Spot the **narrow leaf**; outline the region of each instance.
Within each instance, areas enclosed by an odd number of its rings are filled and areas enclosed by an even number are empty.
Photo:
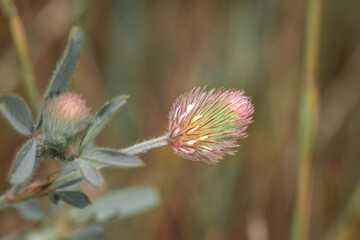
[[[40,128],[42,121],[42,117],[44,109],[44,103],[47,98],[52,96],[57,95],[64,91],[69,81],[74,70],[82,50],[83,42],[83,35],[78,27],[73,27],[71,31],[68,43],[66,48],[50,80],[50,82],[44,96],[40,115],[37,126]]]
[[[83,35],[79,28],[75,27],[71,30],[69,41],[64,53],[54,72],[49,85],[47,89],[45,94],[45,98],[63,92],[70,79],[82,50],[83,40]]]
[[[83,208],[92,203],[90,201],[89,199],[84,193],[76,191],[60,191],[58,192],[57,192],[61,200],[70,205],[79,208]]]
[[[86,160],[76,159],[74,160],[77,162],[81,172],[86,181],[93,185],[94,186],[99,187],[101,183],[100,178],[97,172]]]
[[[67,188],[74,185],[79,183],[83,180],[82,177],[77,177],[79,178],[70,179],[70,180],[63,183],[57,186],[57,189],[60,189]]]
[[[81,150],[83,150],[87,144],[93,140],[107,122],[109,119],[112,113],[116,112],[120,107],[126,103],[127,96],[122,95],[115,98],[105,104],[96,115],[94,119],[87,129],[83,139],[81,143]]]
[[[25,102],[20,98],[14,95],[5,95],[0,97],[0,111],[13,127],[18,133],[28,136],[33,134],[34,129],[34,125],[32,117],[29,109]]]
[[[142,162],[138,157],[130,155],[105,149],[97,148],[84,153],[80,157],[85,160],[90,161],[94,164],[99,168],[107,166],[118,167],[138,167],[143,166]]]
[[[39,199],[32,199],[30,200],[21,202],[15,205],[15,207],[19,214],[25,219],[31,221],[40,221],[45,218],[45,213],[43,209],[38,200]]]
[[[36,160],[36,140],[33,138],[29,140],[22,146],[17,154],[9,175],[10,181],[10,183],[14,184],[18,184],[23,182],[28,179],[31,175],[34,169]]]

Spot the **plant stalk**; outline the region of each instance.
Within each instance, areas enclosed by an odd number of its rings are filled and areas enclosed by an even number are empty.
[[[1,0],[2,7],[5,14],[9,20],[9,26],[16,51],[17,55],[19,59],[24,79],[24,87],[30,101],[30,104],[36,115],[37,113],[40,102],[40,98],[37,87],[35,77],[34,71],[32,67],[29,55],[28,45],[24,28],[21,20],[17,12],[16,6],[14,4],[11,0]]]
[[[164,135],[159,137],[147,140],[144,141],[133,145],[123,149],[120,149],[119,152],[125,153],[127,154],[134,155],[138,154],[143,153],[153,148],[154,148],[166,145],[168,144],[168,140],[167,142],[168,136],[166,135]]]
[[[316,81],[318,69],[320,30],[322,0],[307,0],[306,6],[305,27],[304,58],[302,78],[302,89],[300,102],[298,136],[298,144],[297,148],[298,153],[297,166],[296,192],[295,209],[294,207],[290,240],[302,240],[307,239],[309,228],[311,201],[311,192],[312,160],[313,156],[317,122],[318,118],[318,95],[316,87]]]

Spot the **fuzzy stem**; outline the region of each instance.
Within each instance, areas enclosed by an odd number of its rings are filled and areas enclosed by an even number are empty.
[[[17,12],[17,10],[12,0],[1,0],[1,4],[5,14],[9,20],[9,26],[11,33],[12,38],[20,63],[21,67],[24,77],[25,91],[26,91],[30,101],[32,109],[37,113],[40,101],[40,97],[38,91],[37,85],[36,84],[34,71],[31,65],[27,41],[25,31],[21,20]]]
[[[163,135],[163,136],[144,141],[131,146],[124,149],[119,150],[119,153],[120,152],[132,155],[143,153],[151,149],[158,147],[163,146],[167,144],[167,139],[168,139],[167,135]],[[78,171],[74,171],[69,174],[59,178],[50,186],[52,187],[56,187],[60,185],[69,181],[74,180],[80,177],[81,177],[81,173]]]
[[[157,138],[155,138],[141,142],[123,149],[119,150],[119,152],[125,153],[127,154],[134,155],[146,152],[147,151],[154,148],[166,145],[167,143],[168,136],[164,135]],[[74,171],[67,175],[57,179],[52,185],[52,187],[56,187],[66,182],[77,179],[77,178],[81,177],[81,173],[78,171]]]
[[[318,67],[320,31],[321,10],[322,0],[307,0],[307,4],[305,21],[304,65],[302,77],[303,83],[301,95],[299,114],[298,143],[298,158],[296,186],[296,195],[295,206],[293,214],[291,234],[291,240],[302,240],[307,239],[310,219],[311,193],[311,187],[312,165],[311,161],[313,157],[314,144],[316,135],[316,129],[318,114],[318,99],[316,87],[316,82]]]
[[[46,193],[47,192],[43,191],[33,194],[29,195],[19,196],[9,198],[9,196],[13,196],[10,190],[4,194],[0,196],[0,209],[2,209],[11,206],[11,204],[13,204],[24,201],[39,197],[45,195]]]
[[[138,154],[143,153],[151,149],[158,147],[163,146],[168,144],[168,136],[166,135],[164,135],[159,137],[147,140],[144,141],[120,150],[118,151],[120,152],[128,154],[134,155]]]

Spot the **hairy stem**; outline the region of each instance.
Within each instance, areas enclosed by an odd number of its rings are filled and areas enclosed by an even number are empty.
[[[125,153],[127,154],[134,155],[138,154],[143,153],[153,148],[154,148],[166,145],[168,144],[168,140],[167,142],[168,136],[166,135],[164,135],[159,137],[147,140],[144,141],[133,145],[123,149],[120,149],[119,152]]]
[[[167,135],[164,135],[157,138],[155,138],[138,143],[123,149],[119,150],[120,152],[132,155],[143,153],[151,149],[158,147],[163,146],[167,144]],[[56,188],[56,187],[61,185],[65,183],[76,179],[81,177],[81,173],[78,171],[73,171],[67,175],[60,177],[56,180],[54,182],[51,186]]]

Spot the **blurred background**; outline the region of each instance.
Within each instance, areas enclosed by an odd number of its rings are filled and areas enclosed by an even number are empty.
[[[127,170],[102,170],[105,184],[100,190],[84,184],[83,190],[93,197],[112,190],[131,186],[152,185],[158,188],[162,201],[158,207],[126,220],[115,220],[103,225],[110,239],[148,239],[155,240],[180,239],[203,239],[207,240],[244,239],[254,240],[285,239],[289,236],[296,173],[298,112],[302,75],[305,3],[300,1],[272,0],[268,1],[252,0],[227,1],[213,0],[181,1],[169,0],[138,0],[88,1],[41,0],[25,1],[15,0],[15,4],[26,31],[31,59],[39,89],[43,92],[66,42],[69,30],[74,25],[81,26],[85,35],[85,46],[69,88],[81,94],[95,113],[108,99],[120,94],[130,94],[129,101],[96,139],[97,145],[121,148],[141,140],[161,135],[167,128],[168,112],[175,97],[197,86],[242,88],[251,97],[256,109],[253,123],[248,130],[249,137],[240,141],[241,146],[235,156],[228,157],[217,165],[190,162],[175,155],[170,147],[161,147],[140,156],[146,163],[146,167]],[[312,198],[310,239],[319,239],[336,220],[346,204],[360,179],[360,27],[360,0],[329,0],[323,2],[318,78],[319,110],[319,121],[313,158]],[[26,98],[20,67],[11,37],[8,20],[2,12],[0,16],[0,94],[12,92]],[[5,178],[15,151],[25,139],[14,132],[2,116],[0,122],[0,154],[1,158],[0,179],[0,191],[4,192],[9,186]],[[21,219],[13,208],[0,211],[0,237],[33,224]],[[360,235],[359,221],[354,230],[354,240]]]

